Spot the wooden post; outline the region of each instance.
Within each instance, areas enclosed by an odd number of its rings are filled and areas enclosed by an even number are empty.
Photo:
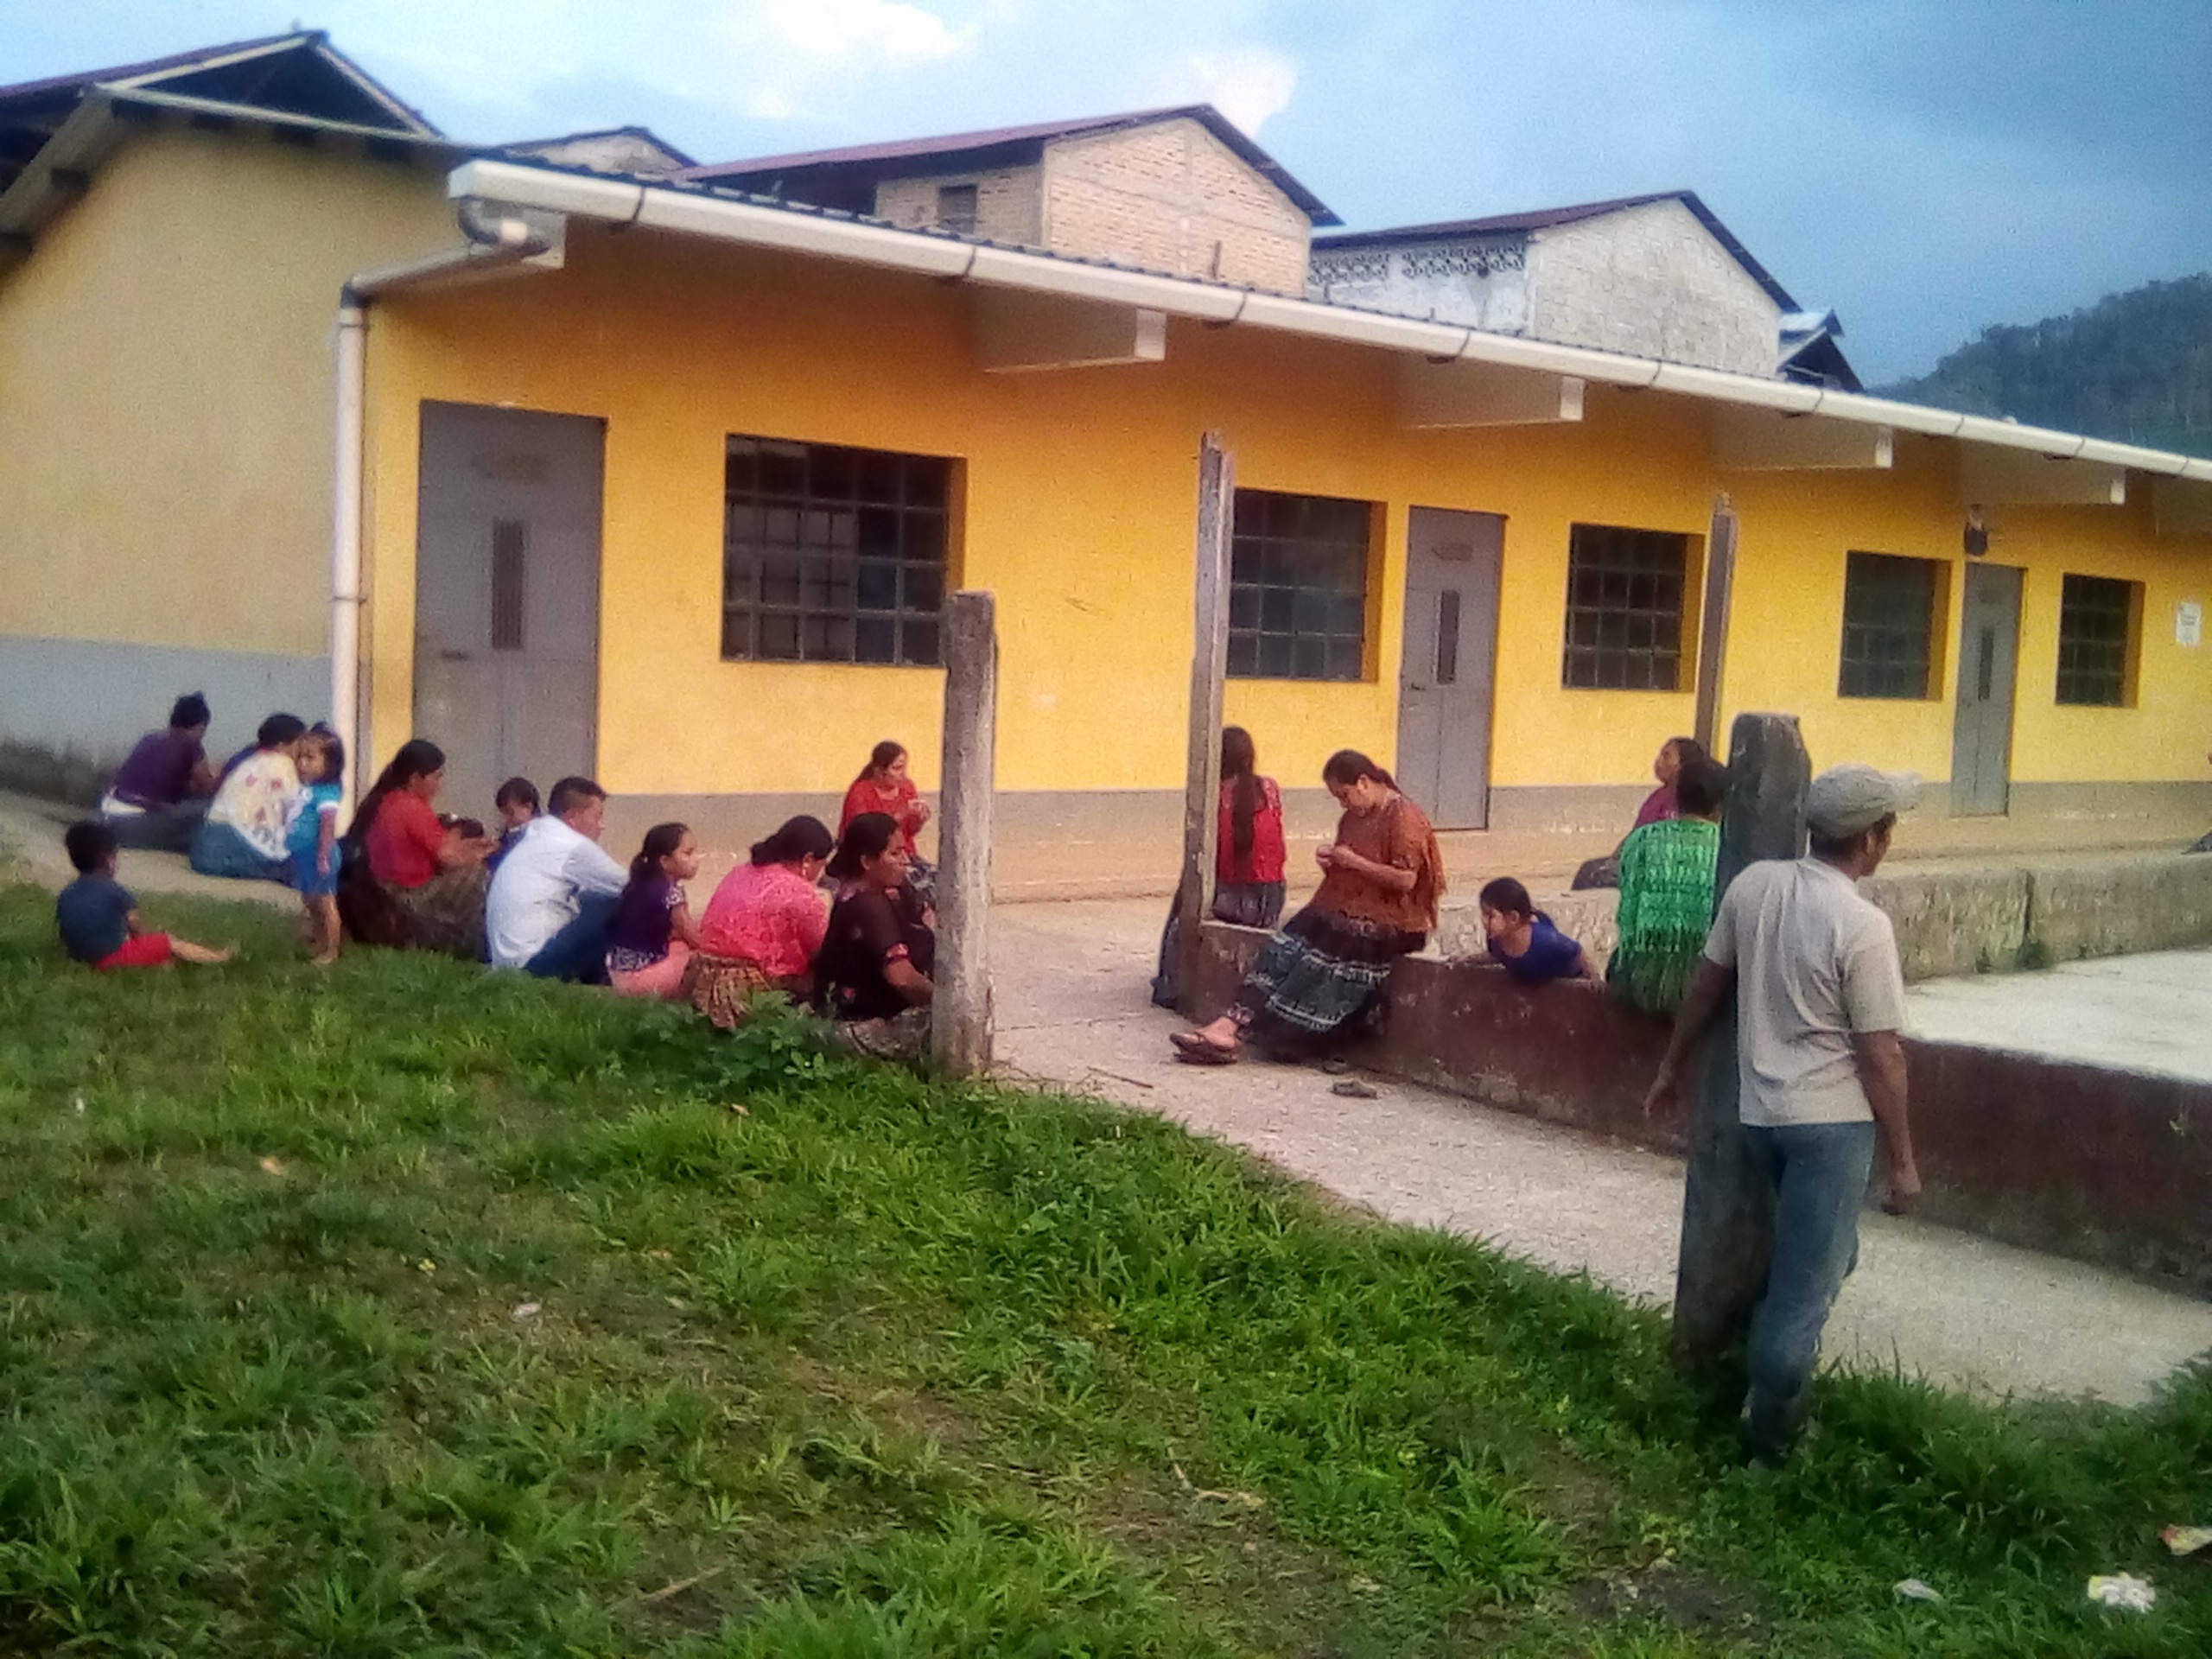
[[[1772,1240],[1771,1203],[1766,1181],[1751,1162],[1738,1126],[1739,1080],[1736,1010],[1732,1001],[1720,1012],[1703,1047],[1701,1065],[1689,1087],[1689,1143],[1673,1326],[1675,1357],[1686,1373],[1709,1389],[1715,1406],[1732,1412],[1744,1395],[1743,1351],[1751,1312],[1761,1289]],[[1729,791],[1720,842],[1715,899],[1751,862],[1800,856],[1805,848],[1804,799],[1811,769],[1795,716],[1745,713],[1734,721],[1728,765]]]
[[[948,1076],[975,1077],[987,1071],[994,1058],[988,934],[991,898],[997,652],[994,595],[988,591],[961,591],[947,596],[942,633],[945,666],[938,877],[937,887],[938,933],[931,1050],[936,1068]]]
[[[1698,657],[1694,736],[1710,753],[1715,752],[1720,710],[1738,524],[1728,496],[1724,492],[1716,500],[1709,528]]]
[[[1179,982],[1186,986],[1194,982],[1193,964],[1213,894],[1220,774],[1220,734],[1224,716],[1234,504],[1234,461],[1217,433],[1207,433],[1200,448],[1196,554],[1194,647],[1191,671],[1183,864],[1177,899]]]

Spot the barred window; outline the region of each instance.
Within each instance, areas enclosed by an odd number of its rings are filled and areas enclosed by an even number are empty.
[[[1941,565],[1936,561],[1852,550],[1847,556],[1838,695],[1844,697],[1923,699],[1929,696]]]
[[[727,446],[722,657],[726,659],[934,665],[939,664],[939,617],[947,575],[952,462],[948,459],[734,435]]]
[[[1579,524],[1572,525],[1562,678],[1565,688],[1680,690],[1684,599],[1688,573],[1690,537],[1685,534]]]
[[[2128,702],[2128,669],[2139,608],[2136,602],[2138,585],[2126,581],[2068,574],[2063,581],[2056,700],[2060,704],[2120,707]]]
[[[1369,502],[1240,489],[1235,498],[1227,672],[1233,677],[1354,681],[1363,672],[1367,569],[1374,509]]]

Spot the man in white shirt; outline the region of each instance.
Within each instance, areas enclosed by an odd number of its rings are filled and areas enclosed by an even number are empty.
[[[1868,1188],[1878,1132],[1886,1156],[1891,1210],[1904,1209],[1921,1191],[1910,1136],[1902,1041],[1905,1007],[1899,960],[1890,919],[1855,888],[1886,856],[1897,814],[1916,804],[1918,779],[1847,765],[1816,777],[1805,798],[1811,853],[1802,860],[1754,862],[1726,888],[1650,1096],[1655,1106],[1676,1091],[1686,1060],[1732,991],[1738,1017],[1739,1120],[1755,1164],[1772,1182],[1773,1250],[1749,1332],[1745,1439],[1755,1456],[1775,1457],[1789,1448],[1803,1421],[1827,1316],[1857,1256],[1857,1220]]]
[[[548,799],[548,815],[532,821],[501,860],[490,884],[485,912],[489,958],[495,967],[523,969],[536,976],[595,983],[605,982],[605,936],[628,873],[597,844],[605,817],[606,792],[591,779],[569,776],[555,784]]]

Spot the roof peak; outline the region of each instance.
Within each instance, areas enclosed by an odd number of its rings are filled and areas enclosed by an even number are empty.
[[[395,131],[421,137],[438,137],[436,126],[331,44],[326,30],[296,29],[283,34],[207,47],[139,61],[0,86],[0,111],[67,109],[96,89],[119,92],[179,91],[246,109],[314,115],[318,111],[300,107],[302,101],[353,106],[352,116],[320,111],[334,118],[374,116],[362,124],[386,125]],[[310,76],[325,76],[321,87],[298,80],[296,69],[280,61],[294,57]]]

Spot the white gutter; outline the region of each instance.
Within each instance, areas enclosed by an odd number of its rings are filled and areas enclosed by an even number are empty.
[[[469,239],[465,245],[359,272],[343,286],[337,315],[330,617],[331,723],[347,747],[349,794],[358,802],[372,776],[360,708],[360,634],[363,607],[365,375],[369,302],[404,288],[459,280],[535,262],[542,268],[557,267],[559,232],[515,216],[499,217],[481,202],[462,202],[459,219]]]
[[[462,162],[448,178],[449,196],[486,198],[571,216],[641,226],[745,245],[1169,314],[1212,324],[1237,324],[1446,360],[1465,359],[1799,415],[1809,415],[2212,483],[2212,461],[1806,385],[1607,353],[977,244],[836,216],[761,205],[690,189],[649,185],[492,159]]]

